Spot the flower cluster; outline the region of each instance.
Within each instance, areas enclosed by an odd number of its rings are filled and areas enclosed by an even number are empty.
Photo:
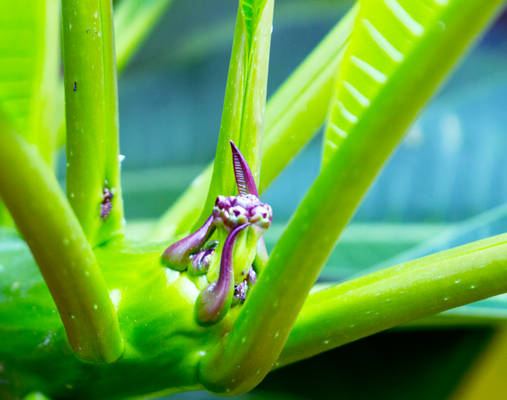
[[[216,254],[221,254],[219,274],[216,282],[211,282],[201,293],[196,302],[195,311],[197,322],[203,325],[215,323],[221,319],[227,312],[231,304],[239,304],[245,300],[249,289],[257,281],[257,275],[252,265],[252,260],[256,253],[258,242],[262,242],[262,248],[265,248],[262,237],[265,230],[269,228],[273,216],[271,206],[260,201],[253,176],[247,163],[237,147],[231,142],[234,170],[239,194],[235,196],[218,196],[211,214],[206,221],[198,230],[168,247],[162,255],[162,261],[170,268],[182,271],[187,270],[190,275],[203,275],[207,273],[213,261]],[[216,229],[226,234],[226,238],[224,242],[213,241],[207,242]],[[234,276],[235,269],[243,271],[241,276]],[[240,250],[236,248],[238,241],[242,243]],[[243,235],[244,241],[238,240]]]
[[[222,225],[230,231],[238,226],[248,223],[256,226],[265,231],[270,226],[272,219],[272,210],[269,205],[261,202],[258,197],[252,194],[241,194],[237,196],[218,196],[213,211],[215,226]]]

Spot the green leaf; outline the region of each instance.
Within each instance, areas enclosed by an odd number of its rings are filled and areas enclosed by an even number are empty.
[[[377,114],[387,113],[386,118],[396,119],[401,116],[413,118],[420,108],[422,99],[427,98],[441,79],[442,64],[438,54],[421,62],[420,56],[428,47],[441,40],[444,35],[448,35],[448,19],[460,11],[461,7],[469,7],[460,0],[387,0],[383,1],[371,0],[362,0],[360,9],[348,49],[338,75],[335,98],[330,106],[330,113],[324,140],[323,165],[327,163],[345,138],[355,135],[360,125],[359,121]],[[390,89],[393,85],[400,86],[406,81],[410,90],[404,90],[402,107],[382,110],[383,97],[397,95]],[[421,91],[412,82],[408,81],[404,72],[408,67],[414,71],[424,71],[424,84]],[[455,39],[457,45],[461,39],[458,34]]]
[[[398,264],[458,245],[464,244],[472,238],[477,240],[486,232],[491,235],[496,225],[498,230],[503,231],[504,224],[507,217],[507,203],[446,229],[439,234],[391,258],[375,264],[355,275],[361,275],[381,270],[389,266]],[[456,325],[464,325],[507,322],[507,298],[504,294],[495,297],[470,304],[421,320],[412,322],[409,326],[438,326],[451,324]]]

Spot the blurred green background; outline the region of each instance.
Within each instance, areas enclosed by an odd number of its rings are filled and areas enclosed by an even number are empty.
[[[505,151],[507,147],[507,19],[505,14],[472,51],[416,122],[371,189],[349,227],[342,237],[321,276],[322,281],[337,281],[463,243],[507,231],[507,175]],[[119,84],[121,140],[126,215],[130,222],[150,220],[161,215],[200,171],[213,157],[218,133],[236,9],[236,0],[175,0],[141,50],[121,76]],[[466,375],[494,333],[494,329],[484,324],[472,327],[457,324],[450,327],[405,328],[383,333],[272,373],[257,389],[243,398],[290,399],[445,399],[454,394]],[[272,93],[339,19],[351,2],[336,0],[276,0],[268,93]],[[318,171],[321,149],[320,136],[316,136],[262,197],[274,208],[274,225],[266,236],[268,247],[272,246]],[[463,311],[507,319],[507,297],[500,297],[470,306]],[[201,392],[174,395],[173,399],[208,398],[214,397]]]

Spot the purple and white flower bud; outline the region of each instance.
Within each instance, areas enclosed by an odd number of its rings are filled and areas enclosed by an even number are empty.
[[[254,268],[250,267],[248,272],[245,277],[241,282],[235,284],[234,287],[233,301],[232,305],[236,305],[241,304],[246,300],[247,294],[250,289],[257,281],[257,277]]]
[[[247,275],[246,280],[248,283],[250,287],[254,285],[255,284],[257,280],[257,276],[255,271],[253,267],[250,267],[249,271]]]
[[[267,204],[261,202],[255,195],[249,194],[233,196],[226,197],[218,195],[213,212],[214,221],[217,227],[221,225],[225,227],[229,232],[238,226],[248,223],[257,227],[264,231],[270,226],[273,216],[271,207]]]
[[[243,303],[246,299],[247,293],[249,286],[246,280],[243,281],[234,285],[234,288],[233,301],[232,305],[235,305]]]

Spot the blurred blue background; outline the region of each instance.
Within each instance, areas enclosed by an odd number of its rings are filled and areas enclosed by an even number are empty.
[[[124,165],[128,218],[151,218],[160,215],[203,166],[213,159],[219,127],[234,23],[236,1],[224,0],[209,2],[204,0],[182,1],[176,0],[120,79],[121,151],[127,156]],[[428,222],[459,221],[502,203],[507,196],[507,182],[503,154],[507,141],[506,135],[507,43],[506,24],[498,23],[469,55],[414,125],[370,192],[356,216],[357,221]],[[310,7],[306,1],[280,0],[276,4],[268,92],[272,93],[339,19],[349,2],[327,0],[313,1]],[[273,206],[278,220],[288,219],[318,171],[320,152],[320,138],[316,138],[284,174],[272,186],[265,197]],[[140,207],[136,196],[151,190],[161,191],[148,208],[144,202]],[[153,179],[142,179],[141,172],[158,175]],[[298,180],[290,179],[296,173]]]

